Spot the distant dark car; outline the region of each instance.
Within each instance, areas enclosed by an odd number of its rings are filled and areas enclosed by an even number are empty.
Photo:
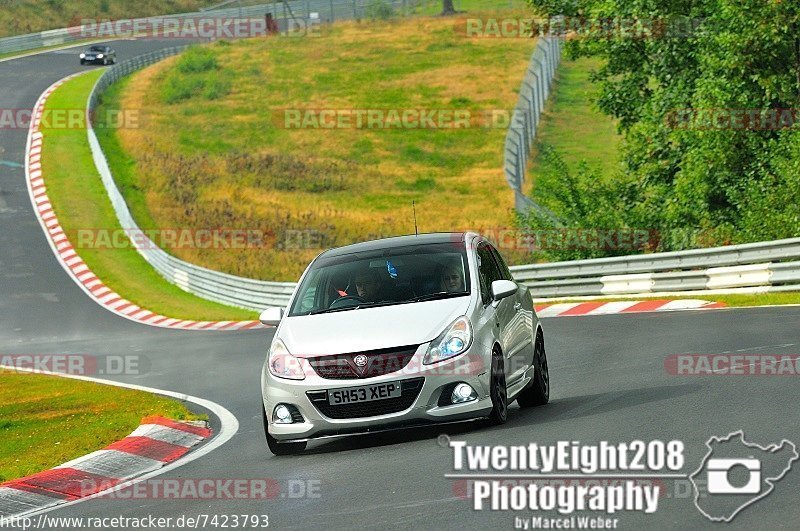
[[[102,45],[94,45],[89,48],[80,54],[80,65],[91,64],[98,64],[107,65],[116,63],[116,52],[111,47]]]

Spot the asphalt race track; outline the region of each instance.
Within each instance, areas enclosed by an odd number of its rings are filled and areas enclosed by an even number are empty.
[[[530,517],[530,512],[476,512],[444,475],[452,472],[452,451],[436,444],[440,433],[475,444],[511,444],[677,439],[686,442],[687,475],[696,469],[706,452],[705,441],[743,428],[749,440],[764,445],[785,439],[800,443],[799,379],[789,376],[672,377],[663,366],[668,354],[737,352],[759,354],[800,353],[800,307],[559,318],[544,320],[553,390],[551,405],[523,412],[513,406],[508,424],[496,430],[472,424],[314,443],[304,455],[276,458],[267,450],[261,424],[259,377],[271,331],[229,332],[186,332],[165,330],[132,323],[99,307],[74,285],[55,259],[32,212],[22,167],[3,163],[0,174],[0,354],[44,354],[141,355],[151,360],[150,373],[119,380],[184,393],[218,402],[237,416],[241,428],[231,441],[206,456],[167,474],[171,478],[272,478],[285,486],[289,480],[319,481],[319,497],[218,500],[91,500],[50,512],[51,516],[196,516],[202,514],[266,514],[275,528],[413,527],[418,528],[511,528],[515,516]],[[74,49],[0,62],[0,108],[30,108],[51,83],[81,69]],[[738,514],[731,528],[796,528],[800,519],[800,465],[796,465],[771,495]],[[622,528],[705,528],[713,526],[693,505],[690,496],[664,497],[654,515],[618,514]],[[0,129],[0,161],[22,164],[27,132]],[[175,46],[175,41],[112,42],[121,60],[164,46]]]

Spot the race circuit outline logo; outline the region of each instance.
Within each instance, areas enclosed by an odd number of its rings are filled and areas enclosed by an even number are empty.
[[[705,517],[714,522],[731,522],[735,516],[745,508],[764,498],[775,489],[775,483],[783,478],[792,469],[792,464],[800,458],[795,444],[785,438],[778,444],[772,444],[764,447],[746,441],[743,430],[739,430],[722,437],[713,436],[705,443],[709,450],[698,469],[688,477],[695,489],[694,504]],[[735,481],[730,478],[738,472],[746,475],[746,482]],[[707,479],[705,483],[694,480],[702,475]]]

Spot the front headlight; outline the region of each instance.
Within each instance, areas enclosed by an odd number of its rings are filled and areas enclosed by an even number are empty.
[[[100,53],[102,54],[98,54],[97,57],[98,59],[102,59],[104,56],[104,54]]]
[[[423,363],[427,365],[443,361],[452,358],[465,352],[470,347],[472,339],[472,332],[469,320],[464,316],[457,318],[439,337],[432,341],[424,358]]]
[[[85,58],[85,54],[84,53],[80,53],[80,57],[79,55],[80,58]]]
[[[272,375],[281,378],[296,380],[301,380],[305,379],[305,375],[299,359],[290,354],[284,343],[280,339],[276,339],[272,344],[269,351],[268,364],[269,370]]]

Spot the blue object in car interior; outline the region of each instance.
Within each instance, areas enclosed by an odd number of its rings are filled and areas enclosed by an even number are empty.
[[[392,264],[390,260],[387,260],[387,270],[390,276],[394,279],[398,278],[398,272],[396,267]]]

